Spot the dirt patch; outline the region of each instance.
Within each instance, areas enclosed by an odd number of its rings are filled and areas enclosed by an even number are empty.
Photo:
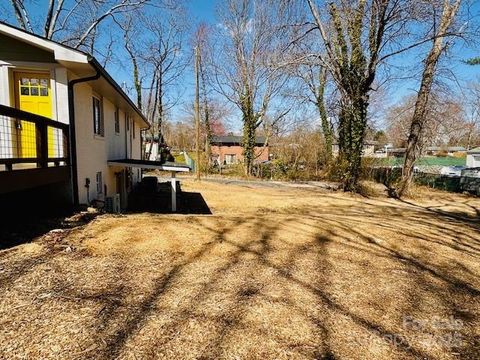
[[[235,185],[185,181],[183,189],[201,193],[214,215],[205,216],[166,215],[145,213],[122,216],[101,215],[82,228],[70,230],[59,238],[44,238],[0,254],[0,358],[137,359],[163,358],[170,359],[350,359],[479,358],[480,228],[478,216],[480,200],[439,192],[407,202],[392,200],[383,196],[368,198],[318,190],[289,188],[258,188],[247,184]]]

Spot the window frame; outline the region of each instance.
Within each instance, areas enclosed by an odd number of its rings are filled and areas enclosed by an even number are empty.
[[[101,97],[94,95],[92,95],[92,107],[93,127],[93,131],[95,136],[104,137],[105,135],[104,117],[103,114],[103,103]],[[98,113],[96,110],[96,104],[98,104]],[[98,118],[97,120],[97,116],[98,114]]]
[[[236,154],[225,154],[225,163],[228,165],[235,164],[236,162]],[[227,161],[227,157],[230,161],[230,162]]]
[[[120,134],[120,119],[119,108],[117,107],[115,108],[114,117],[114,124],[115,134],[118,135]]]
[[[103,193],[103,176],[102,171],[100,171],[96,173],[96,185],[97,195],[102,195]]]

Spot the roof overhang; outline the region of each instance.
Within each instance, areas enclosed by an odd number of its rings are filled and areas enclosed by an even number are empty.
[[[122,103],[128,108],[132,109],[138,119],[142,125],[140,127],[144,129],[149,128],[150,124],[144,115],[141,111],[133,102],[130,98],[123,90],[120,86],[94,57],[89,57],[89,64],[97,71],[101,74],[100,79],[91,82],[96,83],[103,93],[110,93],[112,101],[117,103]]]
[[[159,161],[142,160],[134,159],[121,159],[119,160],[108,160],[108,165],[111,166],[132,167],[148,169],[155,169],[164,171],[181,172],[188,172],[191,170],[189,166],[182,164],[171,162],[167,162],[163,163]]]
[[[0,21],[0,32],[11,37],[34,46],[54,53],[55,60],[62,64],[62,61],[80,63],[88,64],[88,55],[83,52],[42,37],[25,31],[4,23]]]
[[[112,77],[95,58],[84,52],[28,32],[5,23],[0,22],[0,33],[36,47],[54,53],[54,60],[69,70],[79,77],[88,77],[94,75],[97,71],[101,75],[100,79],[90,82],[97,90],[109,95],[112,101],[117,105],[122,105],[127,108],[132,112],[136,114],[135,118],[142,124],[141,128],[146,128],[150,127],[149,122],[140,110]]]

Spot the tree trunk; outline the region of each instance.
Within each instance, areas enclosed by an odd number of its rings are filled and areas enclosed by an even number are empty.
[[[206,131],[205,144],[206,168],[205,166],[206,172],[207,175],[209,173],[211,156],[211,149],[212,133],[210,125],[209,114],[208,103],[206,99],[205,101],[205,113],[204,111],[205,117],[205,127]]]
[[[327,72],[325,68],[322,68],[320,72],[320,79],[317,97],[316,98],[317,106],[319,113],[321,121],[321,125],[324,138],[325,142],[326,153],[326,157],[327,163],[330,163],[332,158],[333,133],[330,121],[328,119],[324,96],[326,84]]]
[[[158,104],[158,118],[157,123],[158,125],[156,130],[158,135],[158,140],[159,144],[164,142],[164,140],[162,132],[162,128],[164,117],[164,113],[163,94],[164,96],[163,89],[163,77],[162,68],[160,67],[158,78],[158,84],[157,82],[158,88],[157,92]]]
[[[246,84],[244,94],[241,102],[242,106],[243,120],[243,151],[245,171],[245,175],[249,176],[252,175],[253,164],[255,155],[254,152],[256,140],[256,129],[257,117],[254,110],[253,106],[252,92],[251,94],[250,87]]]
[[[444,49],[443,43],[443,39],[456,15],[460,4],[461,0],[457,0],[452,6],[448,0],[445,0],[441,21],[439,28],[430,51],[426,59],[420,87],[415,106],[414,112],[411,124],[409,137],[407,143],[405,158],[402,174],[402,178],[397,193],[400,198],[408,192],[413,180],[414,169],[414,165],[419,153],[420,141],[426,120],[427,107],[436,70],[439,59]]]
[[[244,114],[243,139],[244,164],[245,168],[245,175],[249,176],[252,175],[253,164],[255,155],[254,153],[256,138],[255,140],[256,129],[255,124],[256,122],[252,112],[250,110],[248,114]]]
[[[139,77],[139,75],[138,66],[136,58],[132,55],[133,73],[134,81],[134,85],[136,90],[137,98],[137,105],[140,111],[141,109],[142,111],[142,82]]]
[[[342,119],[339,131],[339,157],[342,181],[344,191],[356,192],[358,189],[358,183],[361,173],[361,164],[367,119],[368,96],[364,95],[351,96],[357,99],[343,105],[341,112]]]
[[[210,122],[210,113],[208,97],[206,85],[206,78],[202,58],[203,57],[199,56],[199,62],[200,60],[199,68],[201,77],[203,98],[204,115],[205,133],[206,131],[205,142],[205,150],[206,162],[205,171],[207,175],[209,173],[211,156],[211,150],[212,132]]]

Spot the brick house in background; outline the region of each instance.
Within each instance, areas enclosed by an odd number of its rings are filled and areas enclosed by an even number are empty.
[[[211,160],[213,164],[228,165],[243,163],[243,138],[240,136],[213,136],[211,143]],[[269,146],[265,144],[266,138],[262,136],[256,136],[255,153],[255,163],[261,162],[269,160]]]

